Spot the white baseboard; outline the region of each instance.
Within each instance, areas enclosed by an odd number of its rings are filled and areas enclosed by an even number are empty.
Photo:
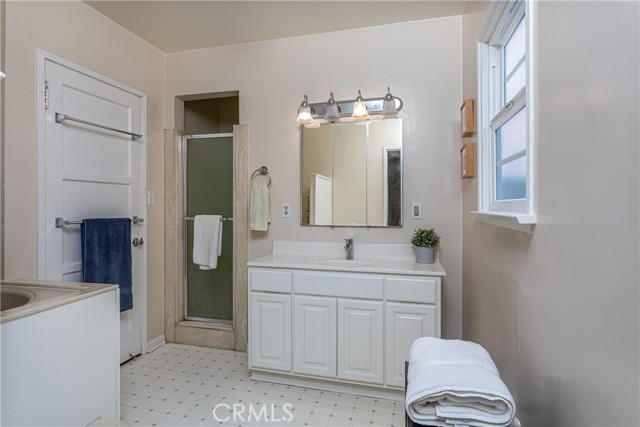
[[[289,385],[346,394],[399,401],[404,401],[404,390],[364,385],[365,384],[353,384],[345,381],[337,380],[326,380],[298,375],[271,372],[253,369],[250,376],[251,380]]]
[[[153,351],[161,346],[166,343],[165,335],[163,334],[153,339],[147,343],[147,352],[151,352]]]

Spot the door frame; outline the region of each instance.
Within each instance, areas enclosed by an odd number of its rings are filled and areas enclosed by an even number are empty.
[[[224,138],[231,138],[233,143],[233,132],[229,133],[200,134],[190,135],[182,135],[180,142],[180,148],[182,168],[181,184],[182,186],[182,196],[181,205],[183,218],[187,216],[187,196],[188,192],[187,179],[188,162],[187,157],[187,142],[190,140]],[[222,329],[233,328],[233,316],[231,321],[223,321],[215,319],[210,319],[191,316],[188,315],[188,301],[187,297],[188,285],[188,275],[186,265],[183,264],[183,272],[182,291],[184,320],[190,321],[205,322],[213,324],[218,324]],[[182,232],[184,237],[182,240],[183,262],[188,261],[187,230],[187,223],[183,220],[183,228]],[[232,276],[232,287],[235,282]],[[232,312],[235,311],[232,302]],[[232,157],[233,155],[233,146],[232,148]]]
[[[47,227],[54,227],[53,218],[48,223],[45,212],[46,193],[45,195],[46,123],[48,110],[45,109],[45,97],[48,97],[45,81],[45,65],[47,60],[110,85],[139,97],[141,101],[141,128],[143,136],[141,143],[141,187],[142,191],[140,205],[142,210],[139,214],[142,218],[147,219],[147,205],[145,195],[147,187],[147,94],[122,83],[67,60],[42,49],[37,49],[37,89],[36,93],[37,111],[37,153],[38,159],[37,164],[38,176],[37,185],[38,202],[37,259],[38,280],[44,280],[46,262],[45,239]],[[141,346],[142,354],[147,353],[147,255],[146,246],[142,245],[142,269],[141,288],[142,300],[139,306],[141,310]],[[142,226],[143,239],[147,241],[147,226]]]
[[[184,263],[184,189],[182,185],[183,169],[182,137],[187,136],[177,129],[166,129],[164,133],[165,195],[164,227],[165,279],[165,337],[167,342],[195,345],[246,352],[248,340],[248,235],[248,214],[249,182],[248,157],[248,125],[233,125],[233,160],[234,164],[233,185],[233,314],[233,324],[230,326],[207,322],[185,320],[184,289],[183,291]]]

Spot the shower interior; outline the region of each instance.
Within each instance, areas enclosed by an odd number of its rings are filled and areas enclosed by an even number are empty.
[[[185,137],[183,145],[185,164],[183,169],[185,173],[184,180],[184,217],[185,255],[184,282],[185,320],[213,322],[225,325],[232,325],[233,317],[233,191],[233,141],[232,134],[211,134],[209,135],[196,135]],[[217,268],[212,270],[203,270],[193,263],[194,216],[199,215],[222,215],[222,250],[218,260]]]
[[[238,96],[219,96],[215,98],[185,101],[184,106],[185,132],[191,135],[182,137],[183,185],[184,287],[184,319],[190,321],[205,322],[214,327],[231,328],[233,324],[233,204],[234,200],[233,189],[233,125],[239,122]],[[217,268],[213,270],[202,270],[193,263],[193,243],[194,223],[193,218],[197,215],[219,215],[223,216],[222,229],[222,250],[218,260]]]

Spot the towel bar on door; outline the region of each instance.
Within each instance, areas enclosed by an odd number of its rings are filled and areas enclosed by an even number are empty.
[[[64,220],[63,218],[57,217],[56,216],[55,223],[55,227],[58,228],[62,228],[67,225],[78,225],[83,223],[83,220]],[[138,224],[144,222],[144,219],[137,216],[135,216],[130,220],[134,224]]]
[[[261,166],[261,167],[255,170],[251,176],[250,183],[253,184],[253,181],[256,175],[265,175],[267,176],[269,180],[267,186],[268,187],[270,188],[271,183],[271,179],[268,168],[265,166]]]
[[[95,127],[112,131],[128,135],[135,141],[142,139],[143,135],[111,127],[77,118],[67,115],[59,113],[55,113],[55,119],[56,123],[62,123],[65,121],[72,121]]]

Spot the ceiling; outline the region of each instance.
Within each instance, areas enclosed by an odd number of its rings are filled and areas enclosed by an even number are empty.
[[[467,0],[421,1],[334,1],[330,0],[316,1],[246,1],[242,0],[228,1],[138,1],[86,0],[88,5],[164,52],[169,53],[211,47],[328,32],[463,14]]]

